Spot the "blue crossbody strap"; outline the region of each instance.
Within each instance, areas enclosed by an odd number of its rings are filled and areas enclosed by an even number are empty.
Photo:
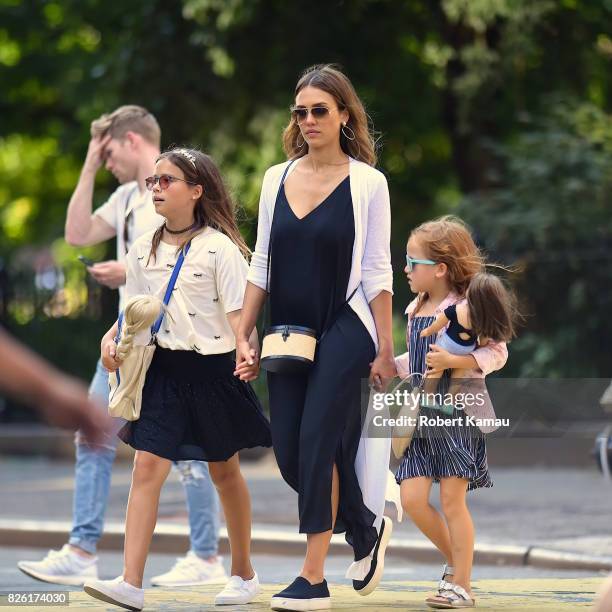
[[[118,331],[116,336],[114,339],[115,343],[118,344],[120,340],[123,318],[123,312],[122,310],[119,314],[118,321]]]
[[[188,252],[190,248],[191,242],[189,242],[181,252],[173,269],[171,277],[169,281],[163,301],[164,305],[168,306],[170,300],[181,268],[183,264],[185,256]],[[158,318],[151,329],[152,341],[160,329],[164,316],[165,312],[163,309]]]
[[[168,306],[170,300],[181,268],[183,264],[185,256],[188,252],[192,243],[190,241],[180,253],[171,275],[163,300],[164,305]],[[151,344],[154,340],[156,335],[159,331],[165,314],[163,309],[157,320],[151,328]],[[120,339],[123,319],[123,311],[121,311],[118,318],[118,332],[114,342],[118,343]]]

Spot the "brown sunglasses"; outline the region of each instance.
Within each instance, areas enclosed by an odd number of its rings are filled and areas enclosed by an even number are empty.
[[[329,115],[330,111],[329,107],[321,106],[315,106],[310,108],[306,107],[291,107],[290,110],[293,117],[296,121],[300,122],[306,120],[309,112],[316,119],[322,119]]]
[[[164,190],[168,189],[170,185],[174,182],[179,181],[187,183],[192,185],[196,185],[198,183],[170,175],[166,174],[156,175],[145,178],[145,182],[146,188],[150,191],[152,191],[157,183],[159,183],[160,189]]]

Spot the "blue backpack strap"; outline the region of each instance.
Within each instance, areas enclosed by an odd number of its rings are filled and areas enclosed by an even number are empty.
[[[173,269],[171,277],[169,281],[163,301],[164,305],[168,306],[170,300],[181,268],[183,264],[185,256],[188,252],[190,248],[191,242],[189,242],[181,252]],[[162,310],[157,320],[151,329],[152,341],[160,329],[164,316],[165,312]]]

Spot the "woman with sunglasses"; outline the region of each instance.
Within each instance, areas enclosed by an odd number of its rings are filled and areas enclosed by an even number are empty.
[[[298,493],[300,532],[307,534],[307,554],[301,572],[294,582],[271,599],[273,610],[323,610],[331,605],[324,575],[324,565],[332,532],[346,532],[346,539],[353,547],[355,562],[347,574],[360,594],[367,595],[375,589],[381,577],[392,522],[382,516],[385,492],[376,483],[386,483],[389,446],[366,465],[377,473],[367,472],[365,461],[367,439],[361,440],[361,380],[366,379],[378,386],[395,375],[391,331],[392,271],[390,259],[390,205],[386,178],[373,167],[376,161],[375,148],[364,108],[348,78],[334,66],[324,65],[309,68],[297,83],[290,121],[283,135],[283,145],[289,161],[270,168],[265,174],[260,200],[257,242],[250,268],[237,341],[237,376],[248,381],[257,362],[257,349],[248,341],[270,288],[270,325],[290,324],[315,329],[320,340],[311,370],[301,374],[268,373],[273,448],[284,480]],[[268,250],[270,246],[270,265],[268,286]]]
[[[182,253],[184,259],[156,340],[157,347],[143,387],[140,419],[129,422],[118,432],[121,439],[136,449],[127,513],[123,573],[117,579],[85,582],[85,591],[97,599],[137,611],[144,606],[143,572],[156,521],[160,490],[174,460],[206,460],[222,504],[232,553],[231,579],[214,600],[217,605],[246,604],[261,590],[250,560],[251,513],[249,492],[239,467],[238,450],[271,444],[269,425],[251,385],[234,377],[235,362],[232,357],[246,282],[248,251],[235,221],[233,204],[214,161],[204,153],[189,149],[173,149],[161,155],[156,161],[156,175],[145,179],[157,212],[166,219],[159,229],[140,236],[127,255],[127,297],[145,293],[163,298],[172,271]],[[115,359],[117,323],[101,340],[103,366],[114,372],[121,364]],[[134,337],[137,344],[147,344],[151,335],[147,329]],[[255,331],[250,342],[258,345]]]

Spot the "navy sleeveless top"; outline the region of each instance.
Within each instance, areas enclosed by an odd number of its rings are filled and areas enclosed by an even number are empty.
[[[350,188],[350,179],[348,175],[325,200],[303,218],[298,218],[290,207],[283,185],[279,191],[275,207],[271,236],[270,303],[271,325],[290,324],[314,328],[319,336],[332,321],[345,301],[352,261],[352,255],[355,236],[353,207]]]

